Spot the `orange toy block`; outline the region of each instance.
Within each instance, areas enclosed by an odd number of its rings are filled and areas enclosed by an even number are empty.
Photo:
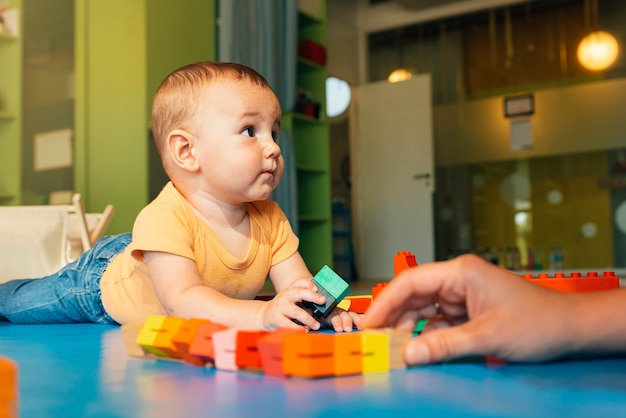
[[[239,369],[236,363],[237,341],[237,335],[242,330],[235,328],[229,328],[224,330],[215,332],[213,335],[213,344],[215,352],[215,366],[218,370],[235,371]]]
[[[7,358],[0,357],[0,417],[19,417],[18,398],[19,393],[18,386],[18,367],[16,362]]]
[[[238,368],[257,369],[261,369],[262,367],[261,357],[258,348],[258,341],[263,337],[267,335],[268,331],[246,331],[242,330],[237,333],[236,338],[236,344],[235,363]]]
[[[394,258],[394,276],[396,276],[403,271],[409,268],[418,266],[415,256],[409,251],[399,251]]]
[[[361,374],[363,362],[361,337],[359,333],[355,332],[353,333],[343,333],[333,335],[334,353],[334,374],[338,376]]]
[[[345,298],[351,302],[347,310],[347,311],[356,313],[361,314],[365,313],[367,309],[368,309],[372,302],[372,296],[349,296]]]
[[[305,330],[302,328],[295,329],[285,328],[280,328],[260,338],[257,342],[257,347],[261,360],[263,371],[265,374],[275,376],[285,377],[286,375],[283,368],[283,342],[286,335],[297,333],[298,334],[304,334]]]
[[[362,357],[363,361],[362,372],[364,374],[382,372],[388,372],[390,369],[390,355],[389,336],[387,333],[377,330],[367,330],[359,333],[361,337],[362,351]]]
[[[568,292],[580,292],[597,291],[617,289],[620,287],[619,278],[612,272],[605,272],[600,276],[594,272],[590,272],[584,277],[579,273],[574,272],[568,277],[563,273],[557,273],[552,277],[544,273],[539,274],[537,278],[533,278],[532,274],[524,274],[523,277],[533,283],[556,290]]]
[[[334,376],[334,346],[333,335],[329,334],[306,333],[304,334],[290,334],[285,336],[283,342],[283,370],[287,376],[311,378]]]
[[[189,353],[189,349],[195,338],[201,325],[210,323],[210,321],[205,319],[190,319],[184,321],[176,334],[172,338],[172,343],[175,347],[177,353],[185,362],[196,365],[201,366],[205,364],[204,358],[199,356],[193,355]]]
[[[147,318],[138,336],[136,342],[145,350],[159,357],[181,358],[172,342],[172,338],[180,328],[185,320],[182,318],[170,317],[159,315],[154,315]]]
[[[377,283],[372,289],[372,300],[376,299],[376,298],[384,288],[385,287],[389,284],[387,283]]]
[[[205,363],[214,363],[215,359],[215,352],[213,340],[213,336],[216,332],[224,330],[228,328],[222,324],[210,322],[201,324],[198,328],[194,339],[189,346],[188,353],[191,356],[197,357]]]

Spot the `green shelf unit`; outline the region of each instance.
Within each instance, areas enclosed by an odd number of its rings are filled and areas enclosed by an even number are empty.
[[[22,106],[22,43],[21,36],[15,36],[5,32],[0,32],[0,155],[2,159],[0,163],[0,205],[17,205],[21,204],[22,134],[21,118]],[[21,18],[22,0],[5,0],[4,3],[7,9],[16,9],[19,21]],[[21,22],[18,22],[18,27],[22,27]]]
[[[151,173],[150,168],[155,165],[161,171],[160,160],[152,165],[156,153],[150,154],[152,146],[149,127],[151,123],[151,104],[154,93],[163,78],[175,69],[193,62],[215,59],[215,0],[186,0],[182,2],[167,0],[132,1],[122,0],[111,0],[106,2],[76,1],[76,77],[77,81],[75,179],[76,189],[84,195],[87,208],[99,209],[110,203],[114,205],[116,213],[107,231],[113,233],[131,231],[136,214],[151,200],[150,191],[154,183],[159,183],[154,187],[162,187],[166,180],[160,173]],[[172,30],[167,30],[174,22],[185,22]],[[113,29],[110,22],[116,22]]]
[[[325,265],[333,266],[332,237],[330,148],[330,135],[328,123],[325,117],[325,85],[327,70],[325,66],[298,56],[297,67],[297,87],[299,91],[305,92],[310,99],[320,104],[320,119],[292,112],[286,114],[283,121],[286,128],[292,131],[294,143],[294,150],[297,175],[298,199],[298,221],[300,244],[300,251],[310,271],[314,274]],[[298,40],[308,39],[326,46],[326,2],[320,1],[319,18],[304,12],[299,12],[298,29]]]

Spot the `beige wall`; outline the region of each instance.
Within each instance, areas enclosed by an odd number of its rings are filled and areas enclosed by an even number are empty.
[[[594,82],[566,87],[542,90],[535,92],[535,114],[530,117],[534,141],[533,150],[511,151],[509,147],[509,120],[503,116],[503,97],[464,102],[452,105],[436,107],[434,113],[435,160],[438,166],[502,160],[592,151],[623,147],[626,143],[626,78]]]

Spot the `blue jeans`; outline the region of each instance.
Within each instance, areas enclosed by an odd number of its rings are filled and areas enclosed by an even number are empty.
[[[56,273],[39,279],[19,279],[0,284],[0,320],[4,319],[16,323],[81,323],[88,322],[104,324],[117,324],[106,312],[101,301],[100,279],[112,259],[126,248],[131,240],[131,233],[102,237],[93,248],[81,255],[78,259],[64,267]]]

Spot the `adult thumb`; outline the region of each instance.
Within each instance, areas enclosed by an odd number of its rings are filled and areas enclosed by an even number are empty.
[[[434,363],[469,355],[482,354],[478,352],[475,342],[476,338],[471,336],[476,334],[471,332],[472,327],[467,323],[452,327],[440,328],[427,331],[409,341],[405,347],[404,352],[404,360],[409,365],[414,365]]]

